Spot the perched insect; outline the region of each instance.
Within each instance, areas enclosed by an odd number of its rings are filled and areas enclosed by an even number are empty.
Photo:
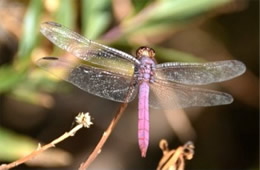
[[[54,57],[46,57],[42,58],[37,62],[40,66],[87,92],[100,97],[118,102],[129,102],[133,100],[138,93],[139,98],[138,109],[139,113],[138,132],[139,145],[142,157],[146,156],[149,140],[149,106],[156,109],[163,108],[169,109],[176,108],[184,108],[194,106],[213,106],[217,105],[230,104],[233,100],[232,96],[226,93],[193,87],[190,85],[202,85],[229,80],[240,75],[245,72],[246,68],[242,62],[235,60],[231,60],[203,63],[186,63],[172,62],[156,64],[155,57],[155,51],[148,47],[140,47],[136,53],[136,57],[123,52],[89,40],[61,25],[53,22],[46,22],[41,25],[41,33],[57,46],[67,51],[78,58],[72,61]]]

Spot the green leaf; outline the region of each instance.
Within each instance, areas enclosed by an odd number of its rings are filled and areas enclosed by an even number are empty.
[[[158,47],[154,47],[155,50],[156,48],[156,58],[158,62],[202,62],[206,61],[193,55],[185,52],[183,52],[176,50],[164,48]]]
[[[132,3],[135,9],[135,12],[138,12],[142,10],[147,4],[152,2],[155,0],[141,0],[143,1],[137,0],[132,0]]]
[[[190,22],[198,17],[215,8],[228,3],[232,0],[198,0],[200,1],[194,0],[160,0],[162,1],[157,1],[153,4],[151,4],[150,8],[145,9],[142,11],[135,17],[128,21],[124,24],[124,28],[126,33],[136,33],[140,31],[145,32],[146,29],[151,29],[156,30],[151,27],[163,27],[163,26],[167,29],[174,28],[176,25],[179,26]],[[157,33],[162,32],[159,29]]]
[[[50,78],[52,75],[43,70],[35,69],[32,72],[28,73],[28,74],[25,80],[21,82],[11,91],[10,96],[18,100],[32,104],[39,105],[37,106],[50,107],[53,103],[53,99],[48,94],[42,93],[44,92],[51,93],[55,91],[57,92],[61,92],[63,93],[68,91],[69,90],[67,85],[64,81],[65,85],[60,85],[57,80],[57,79]]]
[[[68,0],[63,0],[61,1],[60,2],[60,6],[56,12],[55,15],[55,21],[61,24],[66,26],[67,27],[72,28],[75,24],[76,13],[74,3],[74,1]]]
[[[82,26],[83,35],[89,38],[90,39],[95,39],[99,36],[106,30],[109,25],[111,21],[111,1],[109,0],[98,0],[94,1],[86,0],[82,0]]]
[[[212,9],[230,2],[230,0],[202,0],[198,1],[190,0],[177,0],[171,1],[173,0],[169,0],[167,1],[163,1],[148,15],[149,19],[154,20],[158,20],[167,18],[171,19],[176,20],[184,19],[199,15]]]
[[[0,127],[0,161],[11,162],[16,160],[27,155],[36,150],[38,146],[39,146],[37,141],[33,139],[23,135],[18,134],[6,129]],[[34,166],[48,167],[48,169],[55,167],[66,166],[70,165],[73,159],[71,155],[67,152],[58,148],[51,148],[53,149],[46,150],[43,152],[39,154],[31,160],[26,162],[25,163],[29,165]]]
[[[16,71],[13,67],[9,66],[4,66],[0,67],[0,93],[5,92],[11,90],[25,78],[25,71]]]
[[[33,140],[27,137],[21,135],[15,134],[15,133],[8,130],[0,127],[0,160],[3,161],[13,161],[27,154],[36,149],[37,145],[37,143]]]
[[[39,27],[40,17],[42,10],[42,1],[38,0],[31,0],[28,7],[27,11],[25,15],[23,29],[22,37],[19,46],[19,50],[18,55],[20,59],[25,60],[29,62],[30,56],[31,53],[36,44],[37,39],[39,34]]]

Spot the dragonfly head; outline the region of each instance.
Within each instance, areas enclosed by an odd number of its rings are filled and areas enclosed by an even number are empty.
[[[136,52],[136,58],[139,59],[142,57],[145,57],[143,56],[148,57],[154,59],[155,55],[155,51],[151,48],[145,46],[141,46],[143,47],[138,48]]]

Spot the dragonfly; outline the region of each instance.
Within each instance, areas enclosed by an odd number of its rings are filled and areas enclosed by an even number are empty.
[[[37,64],[44,69],[87,92],[94,95],[117,102],[127,103],[133,101],[137,95],[138,97],[138,142],[142,157],[145,157],[149,143],[149,107],[156,109],[169,109],[184,108],[198,106],[212,106],[229,104],[233,102],[233,97],[229,94],[222,92],[196,87],[199,85],[204,85],[229,80],[238,76],[244,73],[246,69],[245,65],[241,62],[236,60],[230,60],[202,63],[169,62],[157,64],[155,57],[155,51],[151,48],[143,46],[136,50],[136,57],[121,51],[98,43],[88,39],[60,24],[48,21],[41,24],[40,31],[44,36],[57,46],[73,55],[73,60],[69,60],[63,57],[44,57],[38,60]]]

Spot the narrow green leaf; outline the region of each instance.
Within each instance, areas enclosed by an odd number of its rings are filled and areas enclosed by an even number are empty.
[[[177,50],[164,48],[158,47],[154,47],[155,50],[156,48],[156,58],[158,62],[202,62],[206,61],[193,55],[188,53],[179,51]]]
[[[38,146],[39,146],[37,141],[29,137],[19,134],[13,132],[7,129],[0,127],[0,161],[9,162],[11,162],[27,155],[36,150]],[[46,167],[49,169],[54,167],[67,166],[71,164],[73,158],[72,157],[69,153],[65,151],[58,148],[52,148],[51,150],[47,150],[38,155],[37,158],[32,161],[26,162],[26,164],[29,164],[35,166],[39,166]],[[57,159],[51,159],[53,158],[59,158]]]
[[[55,15],[55,22],[57,22],[70,28],[73,28],[75,25],[76,12],[75,10],[74,1],[68,0],[64,0],[60,1],[60,6],[56,12]]]
[[[0,160],[5,161],[13,161],[29,153],[34,150],[37,147],[37,143],[33,140],[27,137],[20,135],[14,133],[6,129],[0,127]]]
[[[28,61],[30,57],[30,53],[31,53],[36,44],[37,39],[39,34],[39,25],[41,12],[43,7],[42,6],[42,1],[38,0],[31,0],[28,7],[27,11],[25,15],[23,28],[23,32],[21,40],[19,46],[19,50],[18,55],[20,59]]]
[[[190,0],[177,0],[171,1],[173,0],[168,0],[166,1],[162,1],[154,10],[154,11],[149,14],[149,18],[152,20],[156,20],[168,18],[172,18],[173,20],[187,18],[201,14],[219,6],[227,3],[231,1],[229,0],[202,0],[198,1]]]
[[[193,0],[162,0],[160,1],[156,1],[153,5],[153,7],[148,10],[144,13],[140,12],[137,16],[139,19],[134,18],[131,20],[127,21],[124,28],[126,33],[137,33],[141,29],[145,33],[144,29],[153,29],[150,27],[160,27],[164,26],[168,29],[174,27],[175,25],[179,26],[182,24],[186,24],[190,22],[198,17],[215,8],[228,3],[232,0],[201,0],[197,1]],[[162,30],[158,30],[158,34],[159,32]],[[141,17],[141,22],[140,20]]]
[[[132,0],[132,3],[135,9],[135,12],[138,12],[142,10],[147,4],[152,2],[155,0],[141,0],[143,1],[137,0]]]
[[[83,35],[91,39],[95,39],[99,36],[106,30],[109,25],[111,21],[111,1],[109,0],[95,0],[97,1],[82,0],[82,26]]]
[[[18,84],[25,78],[25,72],[23,71],[15,71],[15,69],[10,66],[4,66],[0,67],[0,93],[8,91],[12,89]]]

